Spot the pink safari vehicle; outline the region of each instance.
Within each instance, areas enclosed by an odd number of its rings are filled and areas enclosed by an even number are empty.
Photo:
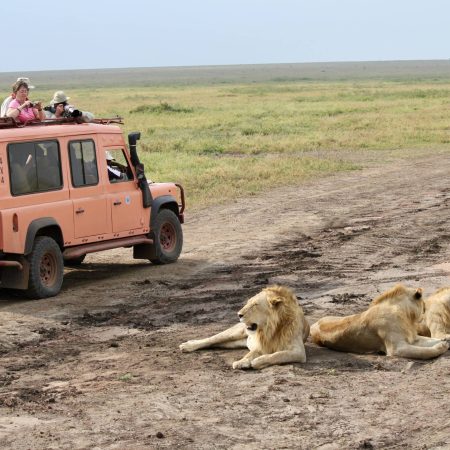
[[[18,127],[11,119],[0,119],[0,287],[22,289],[29,298],[42,298],[58,295],[63,282],[64,266],[81,264],[86,254],[119,247],[133,247],[133,258],[146,259],[156,264],[174,263],[181,253],[183,241],[181,225],[184,221],[184,192],[181,185],[174,183],[155,183],[147,181],[136,151],[136,143],[141,133],[129,133],[127,148],[120,128],[102,119],[83,124],[64,120]]]

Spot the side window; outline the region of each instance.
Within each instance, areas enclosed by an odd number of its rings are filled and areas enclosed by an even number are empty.
[[[38,142],[32,142],[12,144],[8,144],[8,160],[10,176],[10,185],[12,195],[19,195],[60,189],[62,185],[61,166],[59,146],[57,141],[42,141]]]
[[[73,141],[69,143],[69,151],[72,180],[73,187],[79,187],[99,184],[98,183],[98,173],[96,155],[94,142],[90,139],[85,141]]]
[[[108,176],[110,182],[113,183],[125,181],[133,180],[133,173],[131,169],[123,149],[109,149],[105,151],[105,156],[107,164]]]

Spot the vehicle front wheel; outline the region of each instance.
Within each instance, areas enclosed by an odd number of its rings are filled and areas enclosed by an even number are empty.
[[[44,298],[57,295],[60,291],[62,285],[64,272],[64,260],[59,245],[52,238],[45,236],[38,236],[35,240],[32,251],[28,256],[29,266],[30,264],[28,288],[25,294],[30,298]]]
[[[175,262],[178,259],[182,249],[183,241],[183,237],[181,225],[177,217],[174,212],[168,209],[162,209],[158,214],[153,224],[153,229],[155,253],[155,257],[149,259],[153,264],[166,264]]]

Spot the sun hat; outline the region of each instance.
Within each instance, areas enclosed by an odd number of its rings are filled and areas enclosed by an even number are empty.
[[[60,104],[58,103],[63,103],[68,102],[66,101],[70,99],[70,97],[67,97],[63,91],[57,91],[56,93],[55,91],[53,98],[50,102],[51,105]]]
[[[16,82],[18,82],[22,81],[26,83],[27,83],[29,89],[33,89],[36,87],[31,85],[30,84],[30,79],[27,77],[18,77]]]
[[[105,152],[106,156],[106,160],[110,160],[110,161],[114,160],[114,158],[111,153],[107,150]]]

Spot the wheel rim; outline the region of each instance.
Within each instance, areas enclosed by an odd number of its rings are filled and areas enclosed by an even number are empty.
[[[55,284],[57,277],[57,261],[55,255],[51,253],[45,253],[41,261],[40,268],[40,273],[41,283],[46,286],[52,286]]]
[[[176,242],[176,231],[173,225],[167,222],[161,227],[160,238],[160,242],[161,248],[165,251],[169,252],[173,250],[175,248]]]

